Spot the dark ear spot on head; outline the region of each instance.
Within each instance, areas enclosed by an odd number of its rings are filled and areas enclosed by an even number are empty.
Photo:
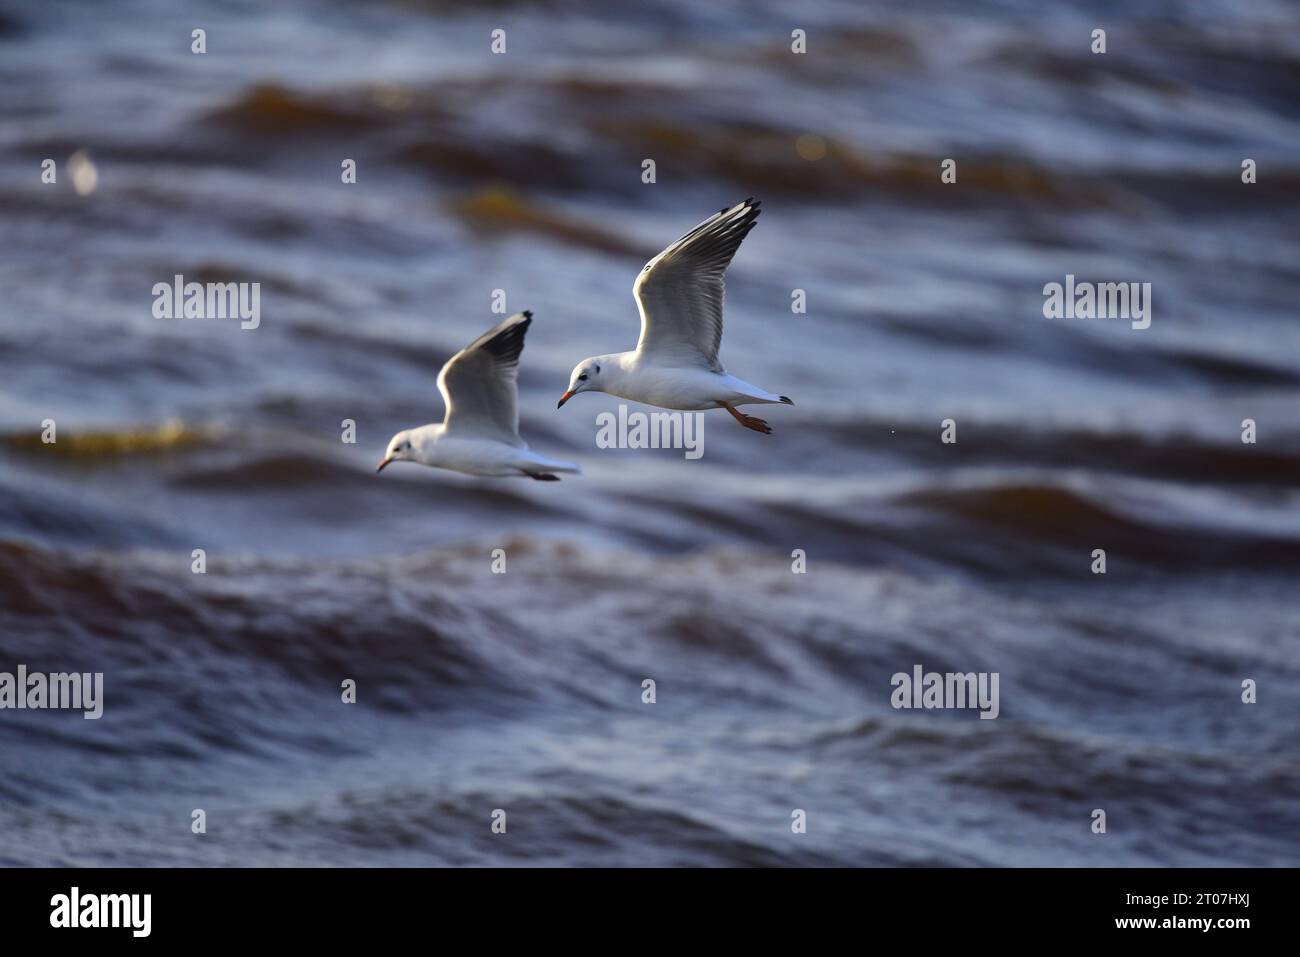
[[[599,374],[600,372],[600,366],[597,364],[594,369],[595,373]]]

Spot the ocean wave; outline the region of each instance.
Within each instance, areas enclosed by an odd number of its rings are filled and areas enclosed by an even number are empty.
[[[737,118],[730,102],[702,103],[689,113],[667,112],[654,104],[674,102],[679,93],[671,84],[633,79],[579,80],[564,74],[448,80],[435,89],[358,87],[311,93],[275,85],[259,85],[202,119],[257,136],[271,148],[298,149],[303,134],[340,139],[366,134],[388,161],[447,183],[470,184],[484,193],[455,201],[462,214],[503,227],[542,228],[557,238],[593,244],[593,228],[563,221],[563,216],[529,211],[515,194],[558,191],[622,195],[623,182],[613,171],[647,156],[696,180],[711,179],[732,183],[732,188],[769,196],[798,195],[806,201],[907,197],[912,204],[1015,204],[1039,208],[1129,209],[1152,198],[1180,204],[1230,201],[1239,191],[1215,171],[1187,166],[1157,171],[1096,160],[1074,166],[991,146],[962,153],[959,193],[939,179],[934,155],[893,148],[884,151],[832,130],[815,133],[758,114]],[[508,130],[487,129],[469,108],[484,96],[502,98],[517,107],[563,117],[568,136],[551,137],[531,123]],[[1285,165],[1271,169],[1266,186],[1272,196],[1300,196],[1300,170]],[[601,236],[597,248],[621,244],[615,236]]]
[[[170,419],[161,423],[131,428],[76,431],[63,428],[56,433],[56,441],[45,442],[41,432],[11,432],[0,436],[0,440],[12,450],[49,457],[85,460],[156,454],[218,442],[221,435],[215,430],[193,426],[176,419]]]

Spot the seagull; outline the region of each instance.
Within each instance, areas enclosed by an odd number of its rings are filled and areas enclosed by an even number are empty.
[[[706,219],[649,261],[636,279],[633,290],[641,316],[641,334],[635,351],[586,358],[573,369],[568,389],[559,400],[557,409],[579,392],[597,391],[659,407],[691,411],[724,408],[745,428],[771,435],[771,430],[764,420],[741,412],[735,407],[742,404],[771,403],[795,404],[788,396],[772,394],[727,373],[718,357],[723,325],[724,272],[760,213],[760,203],[751,197]]]
[[[394,461],[408,461],[472,475],[493,477],[526,476],[542,481],[559,481],[556,472],[581,473],[579,465],[545,457],[529,450],[518,434],[517,387],[518,362],[533,314],[526,311],[510,316],[452,357],[442,368],[437,381],[446,409],[444,422],[401,431],[392,437],[377,473]]]

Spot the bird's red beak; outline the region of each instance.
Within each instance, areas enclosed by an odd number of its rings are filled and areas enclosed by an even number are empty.
[[[562,395],[557,404],[557,409],[562,407],[574,394],[573,390],[568,390]]]
[[[376,473],[382,472],[385,467],[392,461],[392,457],[387,457],[380,461],[376,469]]]

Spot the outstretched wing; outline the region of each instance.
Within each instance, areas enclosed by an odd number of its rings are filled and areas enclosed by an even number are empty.
[[[760,202],[750,198],[703,221],[646,264],[633,286],[642,321],[637,351],[645,355],[703,365],[716,371],[723,371],[717,356],[723,328],[724,273],[745,236],[752,229],[760,212]]]
[[[524,445],[518,434],[517,387],[518,364],[526,332],[532,320],[531,312],[525,311],[507,318],[452,357],[443,367],[438,378],[438,386],[446,406],[444,426],[448,433],[494,439],[518,446]]]

